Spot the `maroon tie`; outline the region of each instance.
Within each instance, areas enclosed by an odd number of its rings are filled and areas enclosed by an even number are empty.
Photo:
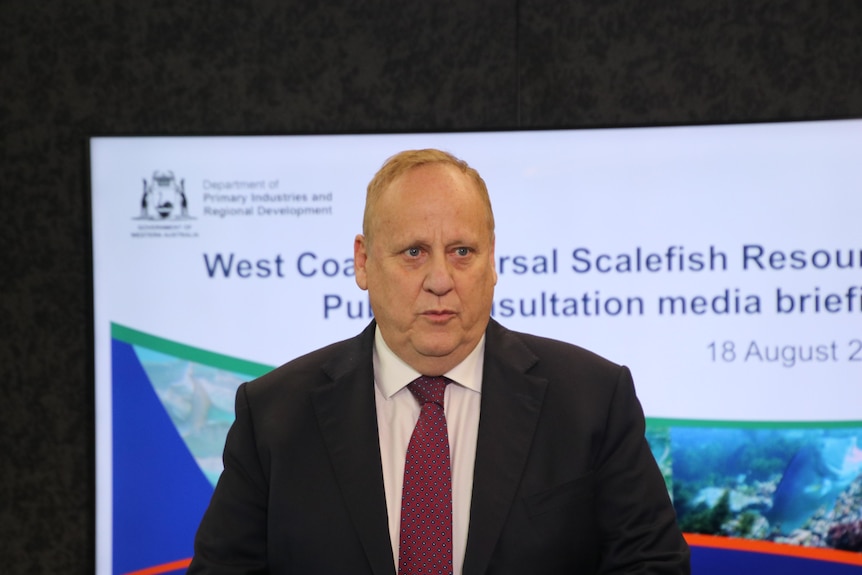
[[[453,575],[452,551],[452,502],[450,452],[444,408],[444,393],[449,380],[443,377],[432,377],[422,376],[407,386],[422,405],[421,412],[408,446],[406,456],[402,498],[399,558],[399,575]]]

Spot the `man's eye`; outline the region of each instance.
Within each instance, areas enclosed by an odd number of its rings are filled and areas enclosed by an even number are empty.
[[[456,253],[457,255],[462,257],[466,256],[470,254],[470,249],[466,247],[460,247],[456,249]]]
[[[421,253],[421,252],[420,248],[415,247],[411,247],[406,250],[406,254],[411,257],[418,257]]]

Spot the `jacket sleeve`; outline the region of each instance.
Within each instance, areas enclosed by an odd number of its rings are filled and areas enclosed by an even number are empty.
[[[255,435],[254,422],[248,400],[246,384],[242,384],[237,391],[235,408],[236,418],[227,436],[224,452],[224,470],[218,482],[209,506],[201,522],[194,542],[194,556],[187,574],[192,575],[250,575],[267,573],[267,514],[268,482],[260,457]]]
[[[627,368],[621,367],[613,397],[606,415],[606,434],[596,462],[597,506],[598,521],[603,537],[603,546],[600,572],[604,574],[686,575],[690,573],[689,549],[677,525],[675,513],[662,476],[645,438],[645,421],[641,406],[636,396],[630,372]]]

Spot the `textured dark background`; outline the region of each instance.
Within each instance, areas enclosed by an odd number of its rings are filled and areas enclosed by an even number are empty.
[[[6,573],[90,573],[93,568],[93,450],[86,138],[94,134],[316,133],[578,127],[862,117],[862,2],[851,0],[704,0],[690,1],[558,0],[324,1],[245,0],[236,2],[180,0],[0,0],[0,381],[0,570]]]

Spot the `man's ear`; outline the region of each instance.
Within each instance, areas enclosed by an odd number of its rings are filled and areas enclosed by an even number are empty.
[[[355,280],[360,289],[367,290],[367,279],[366,266],[368,257],[367,252],[367,242],[365,236],[359,234],[355,237],[354,246],[354,260]]]

